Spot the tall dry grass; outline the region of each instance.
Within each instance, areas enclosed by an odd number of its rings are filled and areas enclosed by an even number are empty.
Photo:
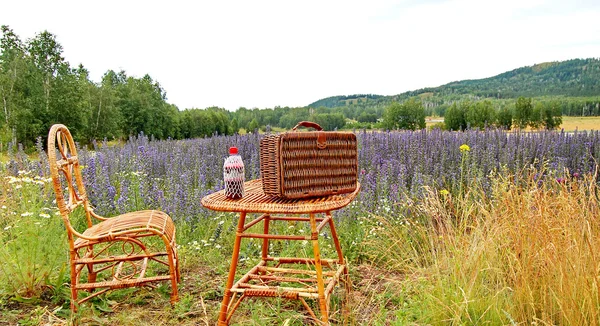
[[[372,244],[377,262],[406,275],[405,287],[418,282],[423,290],[413,294],[414,309],[420,310],[415,322],[437,324],[490,324],[587,325],[600,323],[600,259],[600,223],[597,179],[591,175],[576,178],[558,179],[547,176],[544,182],[538,180],[539,173],[531,173],[526,176],[512,177],[498,176],[494,178],[491,194],[487,194],[475,184],[458,197],[428,189],[422,203],[407,203],[404,216],[378,218],[379,236]]]

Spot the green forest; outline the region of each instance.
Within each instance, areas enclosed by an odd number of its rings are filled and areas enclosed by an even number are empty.
[[[130,76],[124,71],[107,70],[98,82],[90,80],[89,72],[83,64],[73,67],[63,55],[63,49],[56,36],[46,31],[38,33],[31,39],[23,40],[8,25],[1,26],[0,52],[0,152],[15,144],[32,147],[40,136],[46,134],[52,124],[63,123],[71,129],[77,141],[87,145],[96,140],[122,140],[141,133],[160,139],[180,139],[234,134],[243,129],[247,131],[264,130],[271,126],[290,130],[298,121],[311,120],[320,124],[325,130],[367,128],[396,129],[424,129],[424,116],[448,116],[440,128],[457,130],[494,125],[505,128],[529,126],[536,128],[553,128],[561,115],[600,116],[600,58],[578,59],[540,64],[516,69],[490,78],[452,82],[442,86],[411,91],[392,96],[365,94],[334,96],[319,100],[304,107],[240,108],[233,112],[218,107],[202,108],[180,108],[168,102],[166,90],[150,76]]]

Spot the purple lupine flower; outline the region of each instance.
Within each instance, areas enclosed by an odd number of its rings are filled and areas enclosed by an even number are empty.
[[[513,133],[508,134],[499,130],[488,129],[481,131],[470,130],[463,132],[440,131],[358,132],[359,150],[358,157],[359,179],[362,184],[362,191],[357,201],[361,203],[357,210],[347,211],[349,215],[366,210],[374,211],[385,199],[393,209],[407,199],[420,196],[423,185],[456,192],[461,176],[461,153],[455,149],[466,143],[471,149],[464,165],[464,174],[469,179],[478,178],[486,191],[490,191],[491,184],[488,177],[492,171],[504,171],[510,174],[532,167],[541,173],[536,181],[543,182],[553,180],[565,182],[564,178],[554,179],[549,176],[560,175],[566,170],[575,172],[570,177],[577,178],[596,170],[596,159],[600,156],[600,131],[570,133],[565,132]],[[158,208],[166,211],[176,220],[185,219],[195,223],[214,214],[200,206],[199,201],[206,194],[223,188],[222,165],[230,145],[238,147],[245,163],[247,180],[260,177],[259,143],[261,135],[251,134],[175,141],[171,140],[160,141],[151,139],[143,135],[132,137],[122,146],[110,146],[105,142],[92,150],[78,149],[90,200],[101,215],[111,215],[133,209],[131,196],[136,194],[140,197],[137,208]],[[5,172],[15,175],[21,170],[30,170],[36,174],[48,176],[49,171],[42,163],[29,161],[11,145],[8,163],[1,167]],[[133,172],[141,172],[135,185],[128,180]]]

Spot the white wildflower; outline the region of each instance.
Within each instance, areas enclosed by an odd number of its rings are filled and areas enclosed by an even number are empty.
[[[9,225],[5,227],[4,230],[6,231],[10,229],[11,228],[13,227]]]
[[[221,245],[217,244],[215,246],[216,249],[220,249],[221,247]]]
[[[50,178],[46,178],[39,176],[35,176],[34,178],[34,182],[39,184],[40,183],[44,183],[52,181],[52,179]]]
[[[31,212],[24,212],[26,213],[22,213],[21,216],[24,217],[30,216],[34,214]]]
[[[40,213],[39,216],[45,218],[50,218],[50,215],[46,213]]]

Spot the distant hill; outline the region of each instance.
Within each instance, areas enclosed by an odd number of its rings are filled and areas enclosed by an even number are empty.
[[[310,107],[327,107],[331,108],[336,107],[348,105],[361,103],[376,99],[385,97],[381,95],[367,94],[355,94],[357,95],[339,96],[334,96],[322,99],[312,103],[307,106]]]
[[[483,79],[456,81],[437,87],[425,88],[407,92],[392,96],[364,95],[337,96],[325,98],[310,104],[309,107],[327,107],[332,108],[356,103],[347,101],[354,99],[363,99],[375,105],[419,95],[435,96],[436,98],[457,99],[466,96],[482,98],[497,98],[501,99],[516,98],[520,96],[530,97],[549,96],[566,96],[575,97],[600,96],[600,58],[590,58],[588,59],[575,59],[558,62],[548,62],[520,68],[491,77]]]

